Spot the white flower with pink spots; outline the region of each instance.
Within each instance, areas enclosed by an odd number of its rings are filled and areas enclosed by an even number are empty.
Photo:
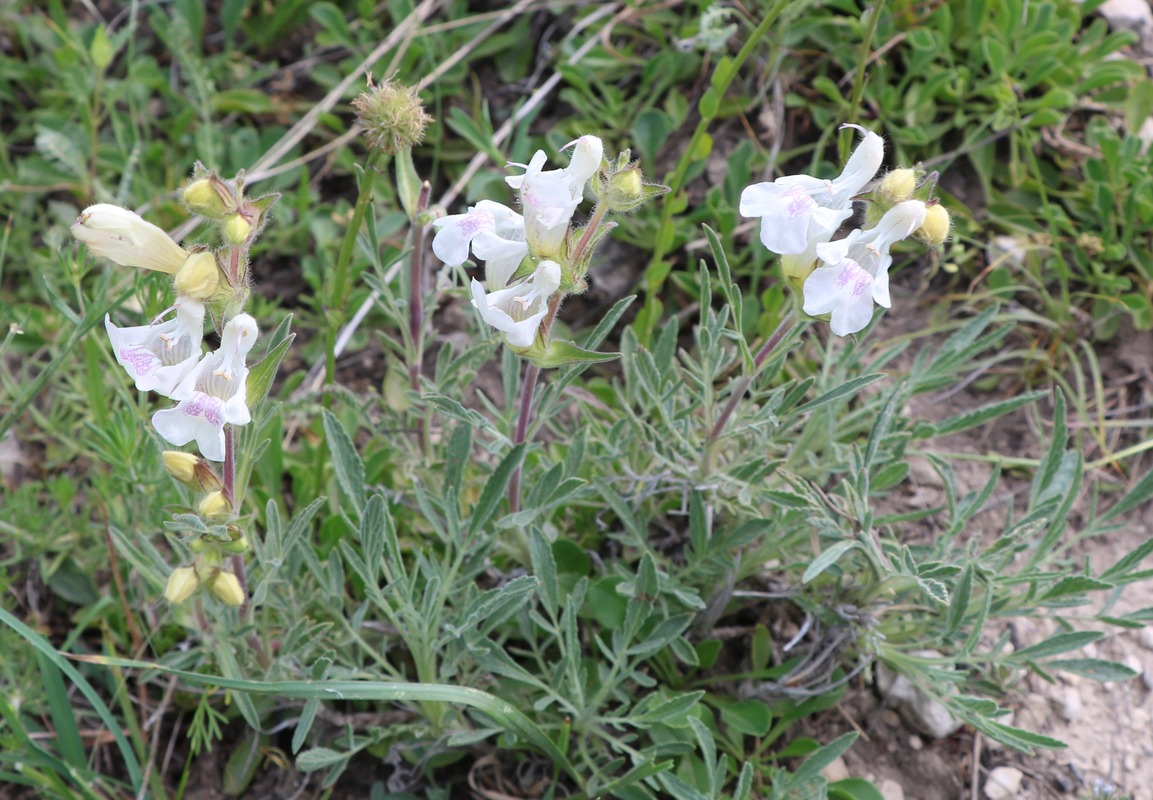
[[[863,137],[840,176],[832,180],[825,180],[806,175],[783,176],[771,183],[763,182],[747,187],[742,193],[738,209],[743,217],[761,217],[760,239],[766,248],[780,255],[802,254],[819,244],[829,242],[838,229],[852,214],[852,200],[873,179],[883,160],[883,141],[880,136],[855,125],[847,125],[863,133]]]
[[[803,286],[803,311],[811,316],[830,315],[830,327],[834,334],[844,336],[863,330],[872,319],[875,303],[887,309],[891,305],[888,272],[892,259],[889,250],[894,243],[907,237],[925,222],[925,204],[915,200],[898,203],[884,215],[875,227],[868,230],[855,230],[844,239],[817,244],[816,255],[824,264],[809,275]]]
[[[153,415],[153,424],[159,434],[171,444],[181,446],[195,441],[205,460],[224,461],[224,424],[243,425],[252,421],[246,401],[246,384],[249,371],[245,359],[257,338],[258,330],[254,319],[249,314],[239,314],[225,325],[219,349],[205,355],[170,396],[179,402],[175,408],[158,411]]]
[[[144,326],[117,327],[106,314],[105,325],[115,357],[141,391],[153,391],[170,397],[177,386],[195,366],[202,355],[201,348],[205,311],[202,303],[182,296],[174,307],[175,314],[172,319]]]

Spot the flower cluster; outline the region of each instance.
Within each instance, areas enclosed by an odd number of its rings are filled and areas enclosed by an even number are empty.
[[[587,134],[564,146],[573,152],[566,168],[546,170],[547,155],[538,150],[527,164],[509,164],[525,171],[505,178],[507,185],[518,192],[522,213],[494,201],[481,200],[464,213],[443,217],[433,223],[438,230],[432,244],[434,254],[449,266],[462,266],[470,254],[485,263],[485,281],[471,280],[472,303],[486,323],[500,332],[509,348],[543,366],[554,366],[574,360],[592,360],[596,354],[585,354],[570,343],[564,343],[564,355],[547,340],[551,319],[564,295],[582,292],[594,247],[615,224],[605,220],[609,213],[630,211],[668,189],[645,183],[627,151],[612,162],[605,160],[602,140]],[[588,190],[597,202],[587,225],[577,228],[572,221]]]
[[[199,165],[183,196],[189,209],[218,223],[224,247],[216,253],[201,245],[185,249],[162,230],[133,212],[107,203],[85,208],[72,227],[73,237],[86,244],[91,252],[125,266],[153,270],[173,275],[174,305],[146,325],[118,327],[106,315],[105,324],[115,358],[141,391],[153,391],[175,402],[175,406],[155,411],[151,421],[159,436],[177,447],[195,442],[200,454],[171,451],[164,453],[164,465],[174,477],[203,494],[194,515],[179,515],[170,528],[199,532],[189,545],[195,556],[193,564],[176,569],[170,576],[165,594],[172,603],[182,602],[203,585],[230,606],[244,603],[241,555],[248,550],[247,541],[233,520],[235,516],[235,446],[225,427],[249,424],[247,356],[259,334],[255,319],[241,310],[248,296],[247,253],[276,195],[250,200],[244,197],[242,180],[225,181]],[[217,350],[203,351],[205,319],[211,311],[215,320],[224,320]],[[223,462],[223,477],[208,462]]]
[[[739,211],[745,217],[761,217],[760,238],[766,248],[782,256],[782,266],[786,277],[803,295],[803,312],[812,316],[829,316],[831,330],[841,337],[863,330],[873,318],[874,303],[888,309],[891,304],[888,275],[892,245],[912,235],[932,245],[940,244],[949,234],[949,214],[927,196],[933,184],[912,170],[895,170],[870,191],[866,191],[883,162],[884,149],[881,137],[858,126],[846,126],[858,129],[864,136],[839,177],[828,181],[805,175],[786,176],[747,187],[741,195]],[[865,218],[874,222],[870,228],[854,230],[843,239],[832,241],[839,228],[854,214],[854,200],[865,200],[869,205]]]
[[[154,391],[177,402],[176,408],[155,412],[153,426],[167,442],[179,446],[195,441],[205,459],[224,461],[224,424],[245,425],[250,419],[245,400],[245,357],[258,335],[254,319],[246,314],[238,314],[225,324],[218,351],[203,354],[201,347],[207,303],[213,299],[222,280],[216,255],[208,252],[187,252],[158,228],[130,211],[103,203],[85,209],[72,227],[73,235],[95,253],[123,265],[174,273],[177,297],[172,307],[149,325],[119,328],[106,316],[105,324],[115,357],[141,391]]]

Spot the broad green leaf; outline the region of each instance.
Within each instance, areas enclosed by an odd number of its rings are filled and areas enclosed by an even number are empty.
[[[323,423],[329,451],[338,483],[345,497],[356,511],[357,517],[362,514],[365,502],[365,469],[349,435],[338,418],[327,409],[323,409]]]
[[[1026,647],[1013,653],[1011,658],[1016,661],[1036,660],[1079,649],[1102,638],[1105,633],[1098,631],[1062,632],[1040,643]]]
[[[1045,662],[1041,665],[1050,670],[1069,672],[1094,680],[1103,682],[1122,681],[1128,680],[1138,675],[1133,669],[1122,664],[1100,659],[1085,658],[1081,659],[1058,660]]]
[[[816,557],[805,571],[802,577],[802,583],[808,583],[832,566],[844,555],[849,551],[860,548],[860,544],[854,540],[844,540],[833,545]]]
[[[885,378],[883,373],[875,373],[850,380],[838,387],[801,406],[791,413],[800,414],[809,412],[830,404],[847,397],[855,396],[862,388]]]

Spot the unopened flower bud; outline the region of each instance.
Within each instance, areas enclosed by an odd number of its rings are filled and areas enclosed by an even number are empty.
[[[230,572],[221,571],[216,576],[211,585],[212,592],[223,602],[232,606],[238,606],[244,603],[245,597],[244,593],[236,576]]]
[[[199,579],[193,567],[180,567],[173,571],[168,580],[165,592],[165,597],[171,604],[178,604],[189,598],[199,588]]]
[[[414,88],[390,81],[377,85],[370,78],[367,90],[351,102],[367,144],[370,148],[394,156],[399,150],[409,150],[423,140],[425,128],[433,119],[424,110],[418,94]]]
[[[209,302],[216,294],[221,284],[221,272],[214,254],[208,251],[202,251],[189,256],[186,262],[175,276],[175,287],[178,294],[192,298],[201,302]]]
[[[197,463],[200,459],[193,454],[179,451],[163,451],[162,458],[165,468],[174,478],[185,484],[192,485],[195,479],[195,471]]]
[[[241,214],[233,214],[226,219],[222,227],[222,231],[225,242],[231,245],[237,245],[245,243],[248,239],[252,232],[253,228],[252,224]]]
[[[244,554],[248,552],[250,548],[247,537],[241,536],[233,540],[224,543],[220,545],[222,552],[230,554]]]
[[[174,478],[194,489],[206,492],[216,491],[222,488],[222,481],[219,475],[201,458],[191,453],[176,451],[166,451],[161,454],[166,469]]]
[[[781,256],[780,262],[784,276],[790,287],[800,296],[803,290],[804,283],[816,268],[818,260],[812,251],[800,254],[789,254]]]
[[[887,207],[911,198],[916,187],[916,171],[908,168],[901,168],[889,172],[882,180],[878,190],[878,194],[882,203]]]
[[[222,519],[230,516],[232,512],[232,508],[231,504],[225,496],[223,492],[218,490],[208,493],[200,503],[197,510],[200,516],[209,519]]]
[[[933,247],[939,246],[948,238],[951,228],[951,217],[945,208],[939,204],[926,205],[924,223],[912,234],[915,238]]]
[[[221,219],[236,210],[237,204],[235,192],[223,181],[213,174],[195,180],[186,187],[183,193],[183,200],[190,212],[212,219]]]
[[[644,202],[644,186],[640,170],[636,166],[614,173],[609,180],[608,199],[610,211],[619,212],[626,212],[632,210]]]
[[[98,204],[86,208],[71,227],[71,232],[76,239],[86,244],[95,255],[106,257],[120,265],[153,270],[175,275],[182,268],[189,254],[161,229],[129,210],[109,204]]]

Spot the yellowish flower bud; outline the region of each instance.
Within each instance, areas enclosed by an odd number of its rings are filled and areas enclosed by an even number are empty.
[[[236,576],[229,572],[222,571],[217,574],[211,585],[212,592],[223,602],[232,606],[238,606],[244,603],[245,595]]]
[[[201,302],[209,302],[216,294],[221,282],[221,272],[214,254],[207,251],[191,254],[184,265],[176,274],[175,287],[178,294],[190,297]]]
[[[235,210],[238,202],[233,189],[213,173],[195,180],[186,187],[183,193],[183,199],[186,206],[190,211],[211,219],[221,219]]]
[[[164,465],[169,474],[179,481],[196,490],[206,492],[213,492],[222,488],[222,480],[212,467],[203,459],[193,454],[179,451],[165,451],[162,455]]]
[[[179,451],[164,451],[162,455],[164,466],[169,473],[180,482],[190,485],[194,484],[196,466],[200,459],[193,454]]]
[[[951,217],[945,208],[939,204],[926,206],[925,213],[925,220],[922,226],[913,233],[914,237],[931,246],[939,246],[948,238],[951,228]]]
[[[252,232],[253,228],[252,224],[241,214],[233,214],[226,219],[222,228],[223,236],[226,242],[231,245],[237,245],[245,243],[248,239]]]
[[[803,288],[805,282],[815,269],[817,265],[817,260],[814,252],[810,251],[805,253],[794,255],[782,255],[780,261],[783,274],[790,287],[801,297]]]
[[[198,507],[199,516],[209,519],[222,519],[230,516],[232,512],[232,506],[222,491],[213,491],[206,495],[200,503]]]
[[[916,187],[916,171],[908,168],[901,168],[889,172],[882,180],[878,190],[882,202],[886,205],[892,205],[910,199]]]
[[[193,567],[180,567],[173,571],[168,580],[165,592],[165,597],[171,604],[179,604],[189,598],[199,587],[199,579]]]
[[[227,542],[220,545],[222,552],[230,554],[244,554],[248,552],[250,547],[246,537],[241,536],[231,541]]]

